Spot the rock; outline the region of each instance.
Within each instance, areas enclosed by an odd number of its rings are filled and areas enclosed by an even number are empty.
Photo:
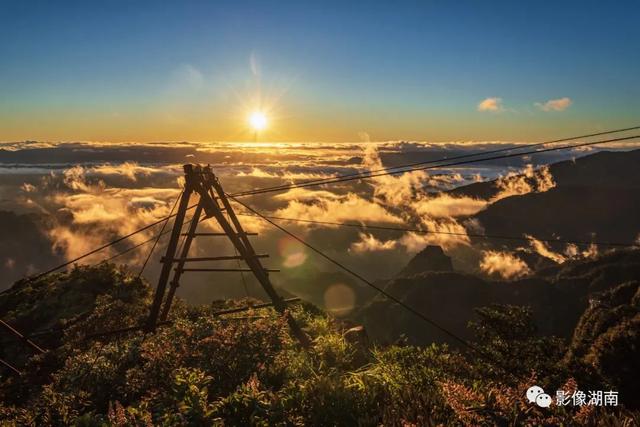
[[[431,245],[426,247],[420,252],[414,256],[404,269],[398,274],[398,277],[408,277],[425,272],[438,271],[442,271],[449,272],[453,271],[452,262],[450,257],[446,255],[440,246]]]
[[[360,346],[364,347],[368,347],[369,343],[369,339],[368,335],[364,326],[360,325],[353,327],[344,332],[344,339],[349,343]]]
[[[354,368],[359,368],[369,363],[371,354],[370,349],[370,340],[368,335],[364,326],[358,325],[345,331],[343,335],[346,342],[352,345],[355,351],[353,355],[352,363]]]

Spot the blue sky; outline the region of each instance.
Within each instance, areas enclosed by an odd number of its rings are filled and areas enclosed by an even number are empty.
[[[3,1],[0,19],[0,140],[32,139],[149,140],[240,140],[248,138],[241,118],[261,87],[262,100],[273,107],[273,127],[265,139],[355,141],[364,131],[373,139],[535,139],[597,129],[635,124],[640,116],[640,27],[637,22],[640,3],[631,1],[531,2],[428,1],[416,2],[266,2],[160,1],[46,2]],[[534,104],[569,97],[570,105],[562,111],[544,111]],[[478,111],[478,104],[487,98],[502,99],[496,111]]]

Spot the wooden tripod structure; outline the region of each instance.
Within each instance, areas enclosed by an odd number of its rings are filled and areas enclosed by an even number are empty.
[[[256,233],[245,233],[218,179],[213,173],[210,167],[188,164],[184,166],[185,178],[185,189],[181,196],[169,242],[165,255],[161,260],[162,268],[146,327],[147,332],[154,331],[159,322],[166,321],[177,288],[183,272],[212,272],[245,271],[253,273],[271,300],[275,309],[285,317],[293,335],[305,349],[310,346],[309,339],[287,310],[286,303],[276,292],[269,278],[269,270],[264,268],[259,259],[268,256],[256,254],[248,236]],[[191,258],[188,255],[193,239],[199,236],[226,236],[235,247],[237,255]],[[193,268],[185,268],[186,263],[235,260],[243,260],[249,269]],[[204,219],[214,218],[224,231],[220,233],[197,233],[197,226],[204,214]],[[193,194],[199,197],[188,231],[183,234],[182,230],[190,199]],[[181,234],[185,237],[181,252],[177,258],[178,244]],[[166,288],[173,268],[173,275],[168,292]]]

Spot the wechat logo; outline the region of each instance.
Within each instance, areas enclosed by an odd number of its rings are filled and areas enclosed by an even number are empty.
[[[541,407],[546,408],[550,406],[552,401],[551,396],[543,392],[545,391],[540,387],[536,385],[530,387],[526,392],[526,396],[529,402],[530,403],[534,403]]]

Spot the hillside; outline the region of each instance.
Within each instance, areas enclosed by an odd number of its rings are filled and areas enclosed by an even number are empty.
[[[20,214],[0,210],[0,291],[15,281],[23,277],[48,268],[53,264],[62,262],[62,258],[52,248],[52,243],[43,230],[46,217],[38,214]]]
[[[640,250],[603,251],[599,257],[571,260],[559,265],[530,253],[520,253],[538,267],[525,279],[499,281],[454,270],[452,259],[438,246],[428,246],[404,265],[394,265],[395,279],[375,283],[469,343],[467,347],[342,274],[306,269],[291,277],[284,287],[307,301],[326,301],[326,283],[342,283],[354,289],[351,296],[358,311],[337,319],[338,310],[324,312],[306,301],[290,309],[314,343],[307,353],[290,338],[286,323],[271,309],[253,309],[231,315],[217,315],[221,309],[247,306],[249,299],[218,301],[192,307],[178,300],[169,322],[146,336],[136,329],[114,335],[106,332],[144,324],[152,291],[147,282],[110,263],[92,267],[80,266],[31,281],[22,279],[0,294],[0,318],[27,335],[47,351],[41,355],[9,334],[1,333],[0,358],[23,372],[18,376],[5,367],[0,368],[0,425],[403,425],[632,425],[640,422],[640,396],[635,379],[640,361],[638,286]],[[475,215],[488,234],[529,234],[590,240],[592,230],[599,229],[597,238],[630,242],[640,228],[637,200],[638,180],[632,176],[629,162],[640,160],[640,150],[629,153],[602,153],[550,166],[557,186],[549,191],[502,199]],[[551,390],[576,388],[575,382],[584,390],[619,390],[620,408],[538,408],[525,401],[525,390],[534,383]],[[490,198],[499,190],[494,183],[480,183],[454,190],[453,194]],[[34,218],[13,215],[6,220],[35,230]],[[590,208],[602,204],[603,215]],[[20,254],[19,245],[5,252]],[[564,223],[563,234],[553,228]]]
[[[554,188],[542,193],[531,193],[515,197],[508,197],[491,204],[488,208],[475,215],[487,234],[502,235],[520,235],[527,234],[542,238],[561,238],[587,241],[594,240],[632,243],[640,233],[640,177],[637,172],[637,166],[640,162],[640,150],[625,152],[601,152],[569,161],[558,162],[548,168],[556,184]],[[451,191],[452,195],[489,199],[499,192],[495,180],[461,187]]]
[[[138,426],[159,425],[450,425],[578,424],[591,425],[602,420],[612,425],[630,425],[640,420],[640,413],[622,407],[593,409],[587,413],[569,408],[539,408],[526,403],[525,392],[533,380],[551,389],[561,387],[573,376],[582,386],[610,387],[617,384],[582,367],[586,374],[575,377],[563,360],[563,345],[556,338],[539,336],[531,322],[529,311],[512,306],[495,306],[483,309],[475,329],[476,347],[484,356],[464,354],[436,344],[423,347],[407,345],[372,346],[366,336],[307,304],[293,308],[293,314],[314,341],[310,352],[301,351],[289,336],[286,324],[270,309],[221,317],[213,314],[222,307],[241,306],[247,302],[222,301],[190,308],[180,302],[172,314],[171,323],[146,336],[138,332],[91,337],[92,332],[139,324],[145,318],[150,288],[143,282],[108,264],[98,268],[80,267],[72,271],[43,278],[36,283],[21,282],[1,295],[0,317],[24,328],[38,329],[42,326],[64,326],[64,331],[52,337],[33,337],[49,350],[43,355],[13,361],[25,374],[18,376],[0,370],[0,424],[9,426],[26,425]],[[29,352],[21,344],[7,340],[1,350],[4,359]],[[628,395],[625,401],[628,408],[637,407],[638,402]],[[81,316],[83,321],[59,322],[55,318],[75,319]],[[45,317],[39,312],[48,307]]]
[[[540,271],[524,279],[508,281],[491,281],[467,274],[448,271],[427,271],[408,277],[399,277],[388,282],[385,287],[386,291],[423,312],[446,328],[462,336],[469,338],[468,322],[476,319],[475,309],[492,304],[511,304],[531,307],[534,321],[542,333],[566,338],[570,338],[581,314],[589,307],[590,301],[596,294],[637,279],[640,275],[640,249],[610,253],[593,260],[574,261]],[[378,296],[357,314],[357,319],[365,324],[374,338],[390,343],[403,334],[413,343],[447,342],[454,345],[450,338],[434,329],[417,322],[415,317],[397,305]]]

